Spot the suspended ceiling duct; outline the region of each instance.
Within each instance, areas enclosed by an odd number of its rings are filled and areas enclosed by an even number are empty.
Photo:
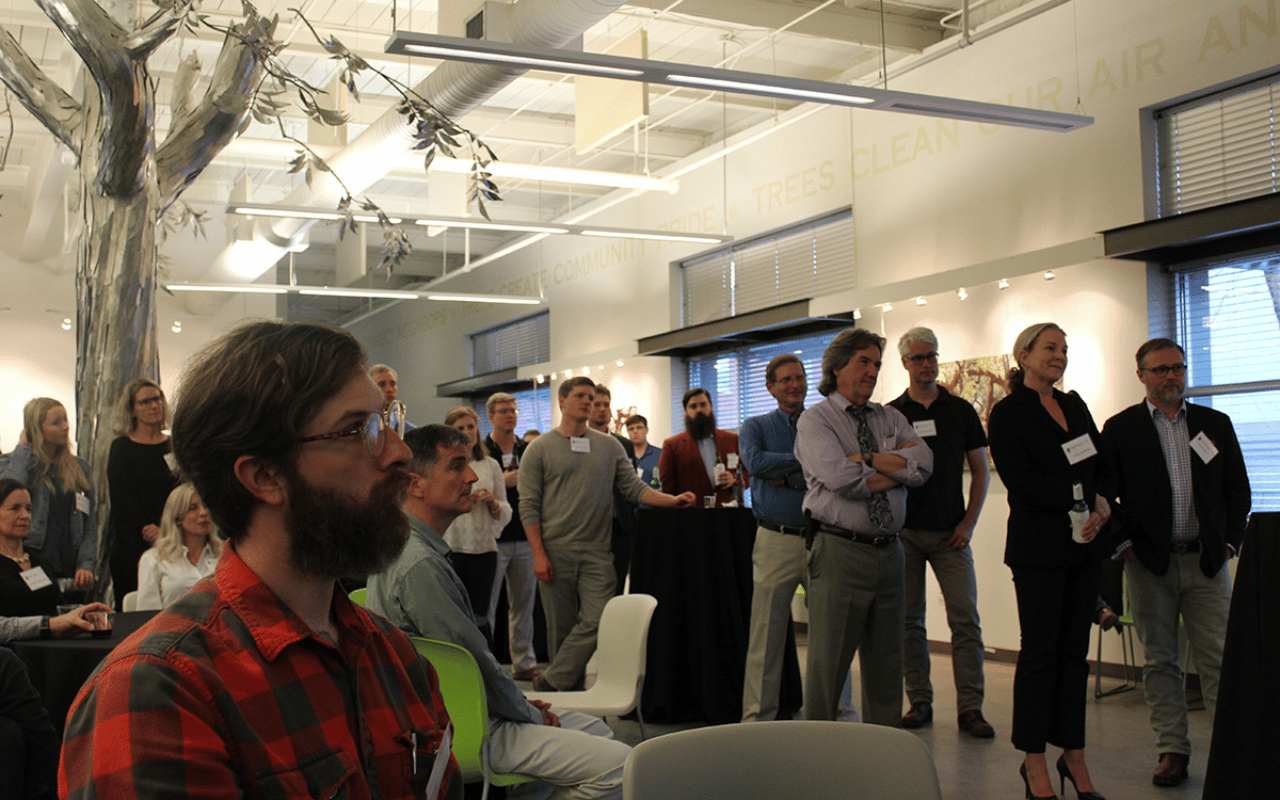
[[[511,41],[519,44],[560,48],[625,4],[626,0],[521,0],[510,6],[507,28]],[[415,143],[413,127],[393,108],[380,117],[328,163],[356,195],[390,172]],[[224,249],[197,281],[204,283],[253,282],[283,257],[292,242],[317,221],[280,219],[267,226],[261,220],[251,241],[235,241]],[[520,68],[444,62],[414,89],[452,119],[458,119],[528,70]],[[337,181],[322,172],[309,186],[303,185],[280,202],[286,206],[334,207],[344,193]],[[185,300],[190,313],[212,315],[232,297],[221,293],[194,293]]]

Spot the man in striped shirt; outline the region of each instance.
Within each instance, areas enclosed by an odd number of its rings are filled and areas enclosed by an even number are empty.
[[[68,718],[58,781],[62,798],[348,797],[354,800],[462,797],[456,764],[449,752],[448,721],[435,674],[403,635],[384,619],[371,617],[334,590],[338,576],[367,576],[394,561],[409,535],[398,501],[407,483],[408,450],[382,409],[382,396],[364,371],[364,350],[350,334],[321,326],[260,322],[240,327],[206,349],[187,370],[173,428],[174,454],[230,543],[216,572],[118,646],[81,691]]]

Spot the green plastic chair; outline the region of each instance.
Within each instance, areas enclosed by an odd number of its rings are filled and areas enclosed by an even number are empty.
[[[506,786],[528,782],[534,779],[523,775],[490,773],[488,762],[489,716],[487,710],[487,699],[481,674],[475,659],[469,651],[457,644],[417,637],[410,637],[418,652],[430,662],[436,672],[445,704],[454,728],[452,744],[452,752],[459,765],[464,782],[485,781],[481,799],[487,798],[489,785]]]
[[[354,603],[361,606],[367,606],[367,588],[360,588],[350,592],[349,599]]]

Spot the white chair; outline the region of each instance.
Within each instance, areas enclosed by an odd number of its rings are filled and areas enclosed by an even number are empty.
[[[125,594],[122,600],[122,611],[126,613],[136,611],[139,597],[139,592],[135,590]]]
[[[653,596],[645,594],[628,594],[614,597],[606,604],[599,624],[596,655],[597,677],[593,685],[584,691],[526,692],[526,698],[544,701],[560,709],[574,710],[600,717],[611,715],[622,716],[636,709],[642,738],[646,737],[639,705],[645,672],[649,626],[658,601]]]
[[[932,757],[923,742],[911,733],[899,729],[867,724],[824,721],[772,721],[730,724],[670,733],[639,744],[630,754],[625,765],[623,800],[674,800],[714,798],[741,800],[792,798],[815,800],[862,798],[881,800],[941,800],[941,791]]]

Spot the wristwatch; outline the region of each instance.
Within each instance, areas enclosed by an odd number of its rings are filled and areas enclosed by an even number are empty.
[[[42,616],[40,620],[39,631],[39,637],[42,639],[48,639],[52,638],[52,633],[50,617],[48,616]]]
[[[864,449],[861,454],[863,461],[866,465],[871,466],[874,452],[870,450]]]

